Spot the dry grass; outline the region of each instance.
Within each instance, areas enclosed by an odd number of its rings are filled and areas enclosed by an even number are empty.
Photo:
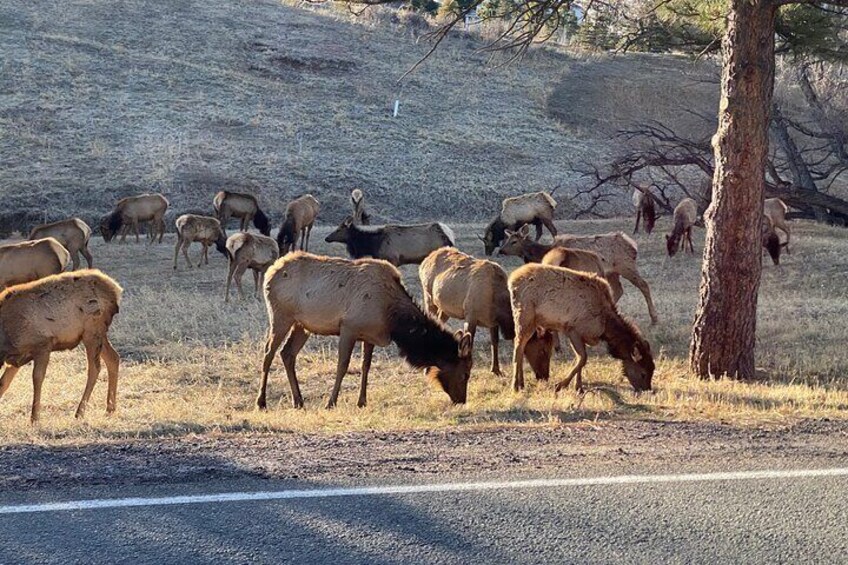
[[[0,403],[0,442],[74,442],[121,438],[179,435],[214,431],[273,430],[333,431],[365,429],[398,429],[500,424],[533,425],[596,419],[655,419],[724,421],[739,425],[789,422],[802,418],[848,418],[848,359],[846,355],[848,303],[843,277],[848,267],[841,231],[802,223],[793,224],[793,252],[779,269],[766,265],[761,295],[758,360],[766,380],[758,383],[702,382],[686,374],[685,361],[689,326],[696,301],[699,261],[689,257],[665,258],[661,233],[667,219],[652,238],[640,240],[640,263],[654,293],[662,323],[648,328],[645,304],[634,288],[627,285],[621,307],[644,328],[659,359],[654,394],[635,395],[623,381],[619,368],[598,349],[591,352],[586,381],[592,389],[583,399],[571,392],[554,396],[551,385],[530,381],[526,393],[512,394],[507,378],[499,379],[487,373],[488,351],[484,333],[480,344],[467,407],[452,407],[444,393],[434,390],[419,371],[412,371],[397,358],[393,347],[377,351],[370,381],[368,409],[356,409],[358,375],[348,375],[337,410],[323,410],[335,367],[335,339],[312,338],[298,363],[307,409],[301,412],[289,408],[288,385],[278,359],[269,386],[271,410],[262,414],[253,410],[266,318],[260,301],[222,303],[225,260],[216,254],[208,268],[173,273],[170,264],[172,246],[105,245],[97,238],[93,248],[96,264],[117,278],[126,288],[124,303],[113,327],[113,341],[124,358],[119,385],[119,413],[105,417],[105,382],[98,383],[88,417],[80,423],[71,418],[83,386],[84,356],[80,351],[55,354],[45,384],[42,425],[32,429],[27,421],[32,389],[25,369]],[[568,231],[597,232],[628,228],[629,222],[569,222]],[[462,248],[479,254],[478,225],[457,226]],[[316,231],[316,251],[338,253],[342,248],[322,243],[326,228]],[[403,267],[410,288],[419,291],[414,267]],[[559,359],[554,362],[555,378],[562,378],[568,360]],[[508,346],[501,360],[509,368]],[[510,269],[518,264],[504,261]]]

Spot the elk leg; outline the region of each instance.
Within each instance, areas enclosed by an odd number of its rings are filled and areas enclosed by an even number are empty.
[[[691,227],[687,229],[687,238],[689,246],[690,253],[694,255],[694,249],[692,239],[692,229]]]
[[[364,408],[367,403],[367,399],[366,395],[368,375],[370,370],[374,348],[374,344],[364,341],[362,343],[362,359],[361,374],[360,393],[357,405],[360,408]]]
[[[535,327],[530,324],[520,324],[516,324],[517,333],[514,341],[513,364],[513,389],[517,392],[524,388],[524,376],[523,371],[524,351],[528,342],[532,337],[535,331]]]
[[[79,257],[79,250],[73,250],[75,251],[71,253],[72,265],[72,270],[77,270],[79,267],[80,262]]]
[[[77,418],[83,417],[88,403],[101,369],[100,359],[101,351],[101,344],[96,340],[84,342],[87,360],[87,379],[84,391],[75,416]]]
[[[186,239],[182,243],[182,251],[189,269],[193,266],[188,253],[188,249],[192,243]]]
[[[652,300],[651,293],[648,283],[636,272],[627,271],[622,273],[620,275],[633,284],[643,295],[645,299],[651,320],[652,325],[658,323],[658,317]]]
[[[533,221],[533,225],[535,226],[535,230],[536,234],[535,239],[537,242],[541,239],[542,233],[542,225],[539,219],[537,219]]]
[[[554,239],[557,235],[557,230],[552,220],[545,218],[540,220],[550,233]],[[541,232],[541,228],[537,225],[537,232]]]
[[[309,335],[301,325],[296,323],[282,350],[281,356],[289,383],[292,396],[293,408],[302,408],[304,404],[296,374],[295,365],[297,356],[309,338]]]
[[[80,251],[86,260],[89,269],[93,267],[93,258],[91,254],[86,245]]]
[[[312,226],[311,224],[305,228],[305,236],[306,240],[305,249],[307,252],[309,249],[309,242],[311,235]]]
[[[12,365],[7,365],[0,379],[0,398],[2,398],[5,393],[8,389],[12,381],[20,369],[20,367],[16,367]]]
[[[605,274],[605,277],[610,286],[613,293],[613,300],[616,304],[618,302],[623,294],[623,288],[621,284],[620,277],[619,273],[610,272]]]
[[[108,377],[107,406],[106,410],[107,414],[113,413],[116,409],[116,398],[118,374],[120,362],[120,356],[109,341],[107,336],[104,335],[102,343],[101,357],[105,363]]]
[[[253,269],[254,287],[254,298],[259,298],[260,282],[260,276],[261,274],[259,270]]]
[[[41,353],[34,359],[34,363],[32,375],[33,383],[33,398],[31,416],[31,421],[34,425],[39,419],[40,413],[41,393],[43,381],[46,375],[46,370],[49,362],[50,354],[49,350]]]
[[[344,377],[347,372],[356,340],[353,334],[342,328],[340,335],[338,354],[338,362],[335,382],[329,399],[326,407],[329,409],[336,406],[342,383]]]
[[[227,279],[225,289],[225,302],[229,302],[231,284],[234,273],[237,267],[237,263],[235,258],[231,258],[229,262],[229,266]]]
[[[235,277],[235,281],[238,293],[241,300],[244,300],[244,294],[242,284],[242,279],[245,272],[247,268],[247,264],[239,264],[236,268]]]
[[[203,261],[207,247],[205,243],[200,241],[201,245],[201,250],[200,250],[198,262],[197,267],[200,268],[203,266]]]
[[[575,375],[577,376],[576,389],[582,393],[582,370],[587,361],[587,355],[585,345],[582,341],[579,336],[573,333],[569,333],[568,335],[573,351],[577,357],[577,361],[567,377],[556,385],[555,392],[558,392],[563,389],[568,387]]]
[[[139,224],[137,219],[134,219],[132,223],[132,228],[136,237],[136,243],[140,243],[140,239]]]
[[[491,366],[491,372],[500,378],[502,375],[499,363],[499,329],[497,324],[490,329],[490,336],[492,357]]]
[[[275,317],[271,323],[265,345],[263,360],[263,367],[260,384],[260,390],[256,402],[257,408],[261,410],[265,410],[267,406],[266,401],[266,395],[268,376],[273,359],[280,347],[284,339],[289,332],[293,323],[291,320],[279,320]],[[296,405],[295,407],[301,407]]]

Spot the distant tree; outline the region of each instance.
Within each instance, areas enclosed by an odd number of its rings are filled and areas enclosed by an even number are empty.
[[[845,22],[848,0],[811,1],[780,0],[656,0],[649,10],[662,21],[688,27],[712,39],[703,51],[722,49],[721,92],[717,131],[713,137],[714,165],[711,203],[705,214],[706,237],[699,303],[693,328],[690,352],[690,370],[703,377],[750,378],[754,376],[757,302],[761,270],[760,220],[764,200],[775,70],[776,43],[787,52],[824,51],[837,57],[846,51]],[[508,51],[518,58],[532,43],[553,37],[572,6],[571,0],[518,0],[505,15],[510,24],[486,49]],[[435,41],[431,52],[453,27],[485,0],[469,0],[432,36]],[[625,15],[640,6],[630,0],[598,2]],[[347,0],[354,3],[379,4],[390,0]],[[586,5],[586,21],[591,22],[593,2]]]

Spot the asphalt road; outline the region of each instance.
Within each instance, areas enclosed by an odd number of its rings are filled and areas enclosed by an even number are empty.
[[[246,479],[217,482],[144,486],[76,488],[68,485],[37,490],[0,493],[0,563],[254,563],[713,563],[845,563],[848,553],[848,475],[837,476],[761,478],[715,481],[645,483],[643,479],[622,484],[570,484],[470,491],[427,492],[226,502],[3,514],[16,505],[99,498],[184,496],[237,491],[249,492],[332,488],[328,483]],[[671,461],[661,470],[646,476],[676,473]],[[461,476],[450,481],[476,481],[475,476]],[[485,479],[511,481],[521,477],[512,476]],[[358,481],[341,485],[347,487],[364,484]],[[617,475],[614,468],[602,476]]]

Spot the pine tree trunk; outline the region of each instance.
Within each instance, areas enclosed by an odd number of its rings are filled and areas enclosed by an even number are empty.
[[[690,369],[703,378],[713,377],[750,378],[754,376],[757,299],[761,270],[761,222],[765,185],[765,169],[768,150],[768,129],[774,79],[774,39],[776,6],[769,0],[731,0],[726,33],[723,42],[723,65],[718,129],[713,139],[716,166],[713,180],[712,201],[705,214],[706,235],[699,304],[695,320],[690,350]]]

